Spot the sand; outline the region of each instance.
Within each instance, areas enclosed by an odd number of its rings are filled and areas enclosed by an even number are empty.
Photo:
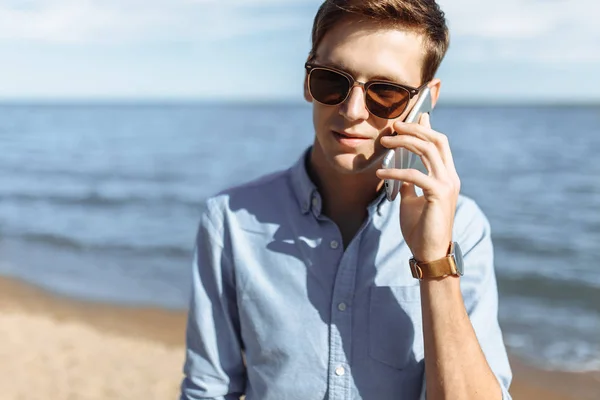
[[[0,400],[143,399],[178,399],[184,354],[185,312],[145,308],[130,308],[87,303],[59,297],[11,279],[0,278]],[[542,371],[526,366],[514,357],[510,359],[516,376],[511,391],[516,400],[583,400],[600,399],[600,374],[578,374]]]
[[[120,399],[175,399],[180,381],[184,351],[183,342],[184,314],[152,310],[124,309],[80,303],[57,298],[23,285],[4,280],[0,282],[0,400]]]

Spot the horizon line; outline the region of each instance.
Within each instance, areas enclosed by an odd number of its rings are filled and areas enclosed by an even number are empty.
[[[297,100],[289,98],[233,98],[229,99],[225,98],[210,99],[199,97],[124,97],[33,97],[29,98],[11,97],[0,98],[0,106],[24,105],[39,106],[62,105],[66,106],[85,105],[193,105],[205,105],[209,106],[220,105],[240,105],[271,106],[275,105],[288,106],[311,105],[303,100]],[[563,99],[547,99],[533,98],[527,99],[519,98],[518,100],[479,98],[445,98],[438,101],[438,106],[518,106],[600,106],[600,99],[567,100]]]

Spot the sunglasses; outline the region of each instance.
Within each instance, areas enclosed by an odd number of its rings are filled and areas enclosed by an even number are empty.
[[[308,86],[309,92],[313,99],[322,104],[333,106],[342,104],[348,97],[351,90],[357,85],[364,87],[366,107],[371,114],[384,119],[394,119],[399,117],[406,109],[411,99],[419,93],[428,84],[424,84],[420,87],[416,88],[387,81],[376,80],[363,83],[355,80],[351,75],[343,71],[328,67],[321,66],[308,62],[304,65],[308,75]]]

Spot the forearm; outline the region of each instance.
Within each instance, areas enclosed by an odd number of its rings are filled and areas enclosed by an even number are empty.
[[[465,308],[460,288],[459,277],[447,277],[442,279],[421,281],[421,289],[425,359],[426,386],[427,400],[453,399],[451,400],[471,399],[500,400],[502,396],[501,388],[487,362]]]

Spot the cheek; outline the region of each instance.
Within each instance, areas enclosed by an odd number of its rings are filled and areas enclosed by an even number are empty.
[[[335,114],[337,107],[333,106],[324,106],[313,102],[313,122],[315,130],[318,136],[324,132],[328,132],[331,127],[330,121]]]
[[[386,136],[390,136],[394,133],[393,124],[396,120],[385,120],[382,124],[381,122],[380,121],[376,121],[372,125],[378,128],[376,129],[380,132],[377,141],[378,145],[381,138]],[[377,124],[375,123],[379,122],[381,123]]]
[[[375,128],[379,133],[378,139],[384,136],[390,136],[393,132],[393,125],[398,119],[391,120],[380,118],[370,114],[370,118],[368,120],[368,124]]]
[[[380,141],[382,137],[389,136],[390,136],[394,133],[393,126],[393,122],[396,122],[394,121],[385,121],[385,123],[379,126],[378,129],[380,133],[378,137],[375,141],[375,153],[381,154],[388,150],[387,148],[382,145]]]

